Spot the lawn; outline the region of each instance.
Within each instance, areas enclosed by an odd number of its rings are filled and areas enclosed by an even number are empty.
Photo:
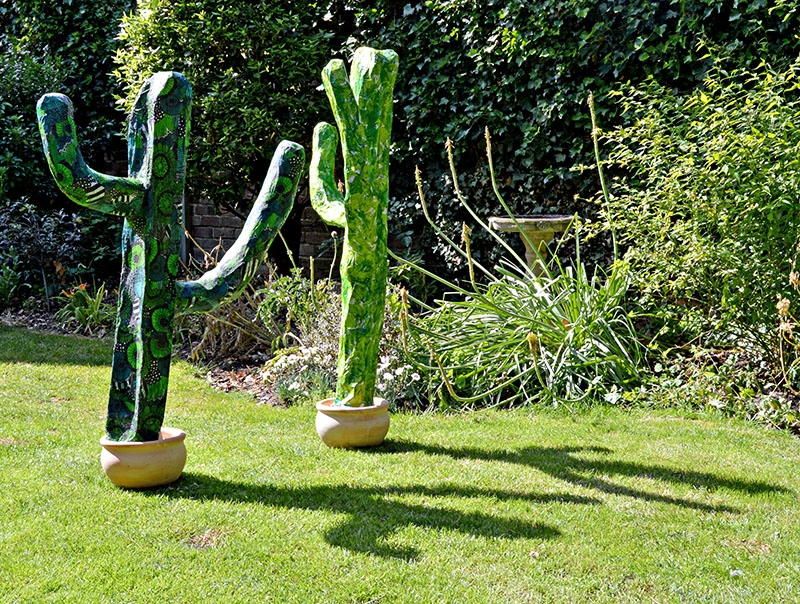
[[[113,487],[98,465],[112,342],[0,328],[0,603],[92,602],[289,602],[293,603],[486,602],[796,602],[800,587],[800,440],[786,433],[717,416],[676,411],[597,409],[572,415],[560,410],[485,411],[455,415],[395,415],[386,445],[372,451],[327,450],[314,433],[314,409],[310,405],[283,409],[261,406],[245,395],[214,392],[189,364],[174,363],[166,423],[186,430],[189,459],[182,479],[167,488],[131,492]]]

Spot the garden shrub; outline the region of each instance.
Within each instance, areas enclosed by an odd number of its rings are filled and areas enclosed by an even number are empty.
[[[744,344],[775,362],[777,347],[775,300],[786,288],[788,276],[796,266],[800,225],[800,101],[798,97],[800,61],[779,72],[765,64],[756,70],[726,70],[717,66],[710,71],[702,88],[681,96],[653,79],[640,86],[625,86],[618,96],[619,107],[626,112],[630,124],[606,132],[604,146],[609,152],[610,169],[619,171],[611,189],[616,193],[606,208],[630,264],[640,306],[654,317],[665,340],[680,343],[695,339],[702,344],[733,346]]]
[[[400,71],[395,91],[390,212],[390,244],[455,270],[462,261],[424,226],[412,177],[415,165],[422,167],[437,224],[455,236],[465,214],[450,192],[449,172],[442,145],[450,137],[461,151],[458,166],[464,188],[476,192],[470,201],[482,217],[500,210],[489,191],[489,178],[480,143],[485,126],[495,134],[495,156],[505,178],[500,185],[514,212],[595,215],[595,208],[582,200],[596,189],[596,181],[572,169],[590,160],[589,117],[583,102],[594,91],[602,123],[613,123],[620,117],[617,107],[604,96],[624,81],[641,82],[650,76],[681,90],[695,89],[713,62],[702,42],[723,50],[730,66],[755,65],[764,57],[787,66],[800,49],[800,40],[792,34],[800,24],[793,2],[701,0],[542,0],[489,0],[479,3],[456,0],[358,0],[299,3],[225,3],[221,0],[142,0],[136,12],[126,17],[116,64],[130,102],[141,81],[154,70],[183,70],[195,87],[195,107],[188,183],[191,190],[225,206],[235,206],[264,174],[267,156],[279,135],[307,145],[315,122],[330,118],[324,93],[318,90],[320,70],[333,53],[347,60],[357,46],[396,49],[400,55]],[[496,247],[481,233],[476,233],[472,248],[477,260],[496,259]]]
[[[22,280],[20,270],[20,262],[15,250],[13,248],[0,252],[0,311],[11,303],[11,302],[18,294]]]
[[[125,88],[124,107],[130,108],[141,83],[154,72],[168,70],[182,71],[193,85],[192,151],[188,158],[187,188],[197,195],[203,195],[216,204],[235,211],[264,178],[274,149],[281,139],[291,139],[308,147],[313,126],[323,114],[329,115],[325,94],[315,89],[320,85],[320,71],[330,56],[331,34],[316,3],[282,3],[265,0],[233,3],[220,0],[142,0],[135,11],[124,18],[120,36],[122,44],[115,57],[115,74]]]
[[[81,233],[78,216],[61,210],[41,212],[31,203],[13,202],[0,210],[0,249],[3,253],[0,257],[0,261],[4,261],[4,273],[10,266],[20,279],[36,292],[42,292],[49,310],[51,297],[56,294],[69,278],[76,274],[69,269],[78,265],[78,257],[80,253]]]

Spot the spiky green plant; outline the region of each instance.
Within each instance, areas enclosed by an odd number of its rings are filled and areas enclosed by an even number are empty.
[[[470,227],[463,225],[464,250],[430,219],[418,170],[417,175],[421,205],[433,229],[467,262],[470,277],[468,286],[450,282],[416,264],[399,258],[432,279],[440,282],[449,292],[432,306],[415,299],[425,312],[418,315],[403,314],[406,353],[429,378],[430,388],[442,406],[468,406],[509,405],[536,401],[568,404],[603,399],[614,401],[638,382],[645,353],[624,303],[630,277],[627,264],[616,260],[608,271],[588,271],[581,259],[579,236],[575,236],[575,259],[573,265],[564,265],[555,253],[549,263],[542,262],[543,274],[535,274],[525,261],[473,211],[460,190],[452,154],[452,142],[447,145],[456,197],[479,225],[502,246],[510,256],[491,269],[477,262],[470,253]],[[513,215],[497,190],[491,153],[491,140],[486,130],[487,156],[495,196],[509,216]]]

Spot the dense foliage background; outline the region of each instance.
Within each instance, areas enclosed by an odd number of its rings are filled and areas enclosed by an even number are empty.
[[[218,206],[246,211],[250,204],[242,202],[259,189],[276,146],[283,139],[294,140],[309,148],[314,122],[328,111],[326,97],[315,89],[320,85],[319,72],[330,57],[333,36],[321,6],[313,2],[275,2],[271,0],[232,3],[221,0],[160,0],[156,2],[140,2],[138,11],[124,18],[120,35],[123,44],[115,57],[115,75],[124,86],[123,106],[129,110],[143,80],[158,71],[173,70],[185,73],[193,86],[192,141],[187,187],[193,195],[204,195]]]
[[[26,287],[17,288],[17,296],[43,292],[45,298],[55,294],[70,280],[87,278],[89,273],[112,279],[118,272],[119,219],[80,208],[66,199],[57,189],[46,165],[37,125],[35,106],[40,96],[47,92],[62,92],[72,98],[83,154],[88,164],[101,171],[109,171],[116,155],[125,158],[125,146],[119,137],[123,120],[115,105],[111,75],[112,62],[121,15],[135,7],[135,0],[118,0],[85,2],[32,0],[7,0],[0,3],[0,211],[5,230],[0,238],[0,268],[5,265],[4,276],[15,275]],[[52,241],[64,228],[71,234],[69,243]],[[53,250],[54,254],[42,255],[44,249]]]
[[[795,2],[733,2],[710,0],[560,0],[488,0],[478,3],[462,0],[419,0],[399,3],[388,0],[362,0],[349,3],[355,30],[347,45],[351,48],[364,43],[395,48],[402,52],[396,106],[394,189],[400,219],[409,221],[417,232],[419,215],[410,211],[415,195],[411,176],[414,164],[421,167],[442,226],[457,234],[463,214],[449,190],[443,142],[449,136],[461,154],[459,169],[472,202],[480,214],[496,212],[483,155],[483,128],[488,127],[493,134],[495,160],[506,198],[519,213],[554,212],[594,216],[593,209],[574,196],[597,190],[596,180],[572,169],[577,164],[592,162],[587,96],[594,92],[600,125],[617,122],[621,110],[606,94],[624,82],[638,83],[652,77],[668,89],[685,92],[700,85],[716,54],[730,66],[753,66],[767,59],[778,69],[788,66],[800,49],[795,33],[799,25]],[[436,246],[448,261],[455,259],[445,253],[446,246]],[[480,242],[473,245],[481,253]]]

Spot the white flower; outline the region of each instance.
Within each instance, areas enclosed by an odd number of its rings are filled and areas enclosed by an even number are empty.
[[[394,370],[395,375],[400,376],[403,374],[405,368],[403,367],[399,367]]]
[[[384,384],[379,382],[380,383],[376,383],[376,387],[379,391],[383,391],[385,390],[385,386]]]
[[[411,374],[411,379],[414,381],[418,381],[422,378],[421,377],[417,372],[415,372]]]
[[[383,372],[382,378],[387,382],[388,382],[394,379],[394,378],[393,374],[389,372],[385,372],[384,374]]]

